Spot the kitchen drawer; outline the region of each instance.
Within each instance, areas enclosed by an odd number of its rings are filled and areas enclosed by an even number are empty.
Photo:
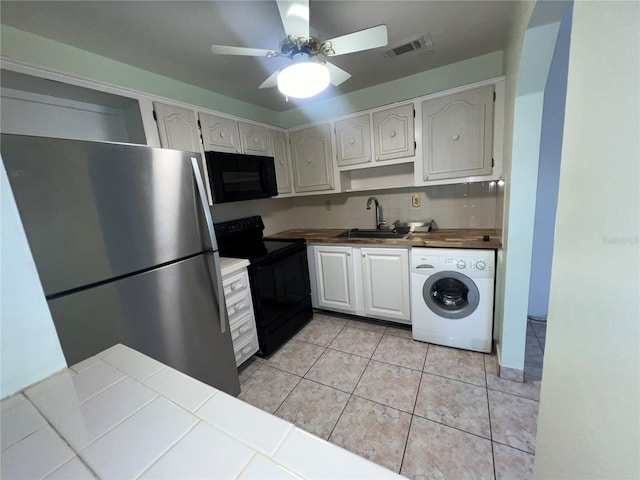
[[[245,338],[254,336],[255,330],[256,329],[254,316],[250,313],[235,322],[234,323],[231,328],[231,332],[233,343],[234,345],[238,345],[243,342]]]
[[[234,345],[234,350],[237,367],[240,365],[258,351],[258,346],[257,337],[253,335]]]
[[[238,273],[228,276],[230,277],[223,278],[223,282],[224,292],[225,298],[240,292],[249,290],[249,282],[248,275],[246,269]]]
[[[230,325],[232,329],[236,322],[247,314],[253,312],[253,308],[250,290],[246,290],[225,299]]]

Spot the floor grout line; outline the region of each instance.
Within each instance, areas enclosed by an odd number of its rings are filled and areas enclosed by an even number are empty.
[[[489,426],[489,430],[491,453],[492,464],[493,470],[494,480],[497,480],[497,472],[496,467],[494,447],[493,438],[493,428],[491,420],[491,409],[490,404],[488,383],[487,378],[487,374],[486,363],[483,357],[483,368],[485,379],[485,392],[487,403],[487,411]]]

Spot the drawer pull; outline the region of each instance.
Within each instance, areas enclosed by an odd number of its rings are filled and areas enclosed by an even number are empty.
[[[246,304],[242,302],[239,302],[233,306],[234,312],[240,311],[241,310],[245,308],[246,308]]]

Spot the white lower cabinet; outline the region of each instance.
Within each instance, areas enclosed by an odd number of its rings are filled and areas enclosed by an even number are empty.
[[[239,366],[257,352],[259,348],[252,300],[247,269],[243,268],[230,274],[222,276],[226,304],[231,334],[233,342],[236,364]]]
[[[409,248],[342,246],[316,244],[309,246],[308,255],[309,259],[313,306],[318,308],[410,324]]]
[[[355,313],[356,309],[354,278],[354,270],[351,247],[331,246],[317,246],[313,248],[316,279],[317,306],[325,309],[351,313]]]
[[[364,309],[366,316],[377,318],[393,319],[406,323],[410,322],[410,306],[409,263],[408,249],[398,248],[361,248]]]

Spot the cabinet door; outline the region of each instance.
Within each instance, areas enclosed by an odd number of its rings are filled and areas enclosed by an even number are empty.
[[[265,127],[258,125],[241,122],[238,122],[242,150],[246,154],[264,156],[269,156],[270,152],[267,131]]]
[[[362,260],[363,288],[365,312],[367,316],[405,321],[410,324],[409,262],[408,255],[408,249],[382,248],[361,248]]]
[[[214,151],[234,153],[241,153],[241,147],[237,122],[234,120],[205,113],[199,113],[199,120],[202,133],[204,149],[206,151]]]
[[[274,158],[276,171],[276,177],[278,189],[278,193],[283,194],[292,192],[291,182],[289,149],[285,133],[281,131],[269,130],[268,134]]]
[[[195,152],[200,152],[199,140],[195,114],[194,111],[178,107],[153,102],[154,109],[161,145],[164,148]]]
[[[354,271],[352,257],[352,251],[351,247],[323,246],[314,246],[314,253],[318,300],[319,307],[346,312],[355,312],[356,308],[354,280]]]
[[[335,122],[335,130],[337,154],[337,162],[338,166],[344,166],[371,162],[371,143],[370,120],[369,114],[366,114]]]
[[[413,156],[415,152],[414,117],[414,112],[413,103],[373,113],[373,118],[375,161],[381,161]]]
[[[331,155],[330,129],[329,124],[323,124],[290,133],[291,152],[294,175],[294,187],[297,192],[303,192],[329,190],[334,189],[333,166]]]
[[[424,146],[423,163],[424,181],[492,174],[493,87],[492,85],[423,102],[423,138]]]

